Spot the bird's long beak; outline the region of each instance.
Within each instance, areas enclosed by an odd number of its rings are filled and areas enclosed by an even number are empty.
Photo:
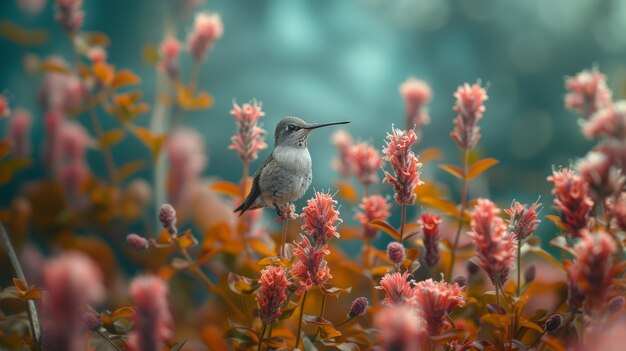
[[[303,129],[306,129],[311,130],[323,127],[335,125],[347,124],[351,122],[348,121],[344,121],[340,122],[336,122],[319,124],[312,125]]]

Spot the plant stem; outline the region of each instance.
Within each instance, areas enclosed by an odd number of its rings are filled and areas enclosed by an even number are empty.
[[[300,313],[296,338],[295,347],[293,348],[298,348],[298,347],[300,343],[302,326],[302,322],[303,318],[304,310],[305,305],[308,294],[308,289],[304,294],[302,300],[301,308],[300,309]]]
[[[110,180],[112,184],[116,185],[118,180],[117,175],[114,159],[111,152],[109,148],[100,146],[100,149],[103,155],[105,161],[106,167]],[[104,134],[104,131],[100,123],[94,107],[91,107],[89,113],[90,119],[97,137],[99,142]]]
[[[521,249],[522,241],[520,237],[518,236],[517,258],[517,277],[516,296],[518,297],[520,296],[521,280],[521,268],[522,270],[521,261]]]
[[[499,288],[499,283],[498,279],[496,279],[495,284],[496,302],[497,312],[499,315],[500,311],[500,305]]]
[[[452,282],[452,277],[454,265],[456,257],[456,251],[458,247],[460,236],[464,221],[464,215],[467,204],[467,172],[469,153],[469,149],[463,149],[463,158],[462,175],[463,175],[461,187],[461,203],[460,207],[459,212],[458,224],[454,242],[451,252],[451,260],[449,269],[448,274],[448,280]]]
[[[326,302],[327,295],[326,294],[322,292],[322,296],[323,294],[320,311],[319,317],[324,318],[324,314]],[[321,330],[321,327],[318,327],[317,331],[316,331],[315,335],[316,339]]]
[[[122,351],[118,346],[113,343],[110,339],[101,332],[98,330],[95,331],[112,346],[117,350],[120,351]]]
[[[283,217],[283,225],[282,238],[280,250],[280,256],[284,258],[285,256],[286,258],[285,246],[287,238],[288,223],[288,219],[287,219]]]
[[[404,239],[404,230],[406,218],[406,204],[402,204],[401,222],[400,231],[400,243],[403,243]]]
[[[347,323],[353,319],[354,318],[356,317],[350,317],[345,320],[333,326],[336,328],[338,328],[343,325]]]
[[[22,269],[15,251],[5,228],[0,221],[0,234],[12,266],[15,272],[17,277],[27,285],[28,284]],[[41,330],[35,303],[33,300],[27,300],[27,310],[32,337],[35,343],[39,344],[41,337]]]
[[[260,332],[259,342],[258,346],[257,351],[261,351],[262,347],[263,339],[263,337],[266,331],[267,326],[266,323],[263,323],[262,325],[261,334]]]
[[[364,197],[368,197],[369,195],[369,185],[364,185]]]

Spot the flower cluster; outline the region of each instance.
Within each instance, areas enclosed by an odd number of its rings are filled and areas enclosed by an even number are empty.
[[[281,305],[287,300],[286,291],[287,287],[292,284],[287,279],[285,269],[280,266],[268,266],[262,270],[260,279],[259,280],[260,287],[256,295],[256,299],[259,305],[259,315],[262,322],[268,325],[271,325],[275,323],[281,315]]]
[[[478,142],[480,138],[478,123],[483,117],[485,110],[484,101],[488,99],[486,91],[478,83],[471,85],[467,83],[459,87],[454,95],[456,102],[454,109],[458,114],[454,121],[455,128],[450,135],[461,149],[472,149]]]
[[[233,109],[229,112],[236,118],[237,130],[237,134],[230,138],[232,142],[229,148],[234,150],[238,153],[241,160],[248,163],[257,159],[259,150],[267,148],[267,144],[264,142],[266,131],[258,125],[259,119],[266,114],[261,110],[261,106],[255,101],[246,103],[241,106],[236,103],[233,104]]]
[[[381,279],[380,284],[376,289],[384,291],[385,297],[383,300],[383,304],[390,306],[391,305],[399,305],[410,304],[412,303],[413,291],[412,284],[409,278],[408,270],[403,273],[396,272],[396,273],[387,274]]]
[[[319,248],[312,246],[309,240],[306,236],[302,236],[301,242],[297,243],[294,251],[294,255],[296,259],[291,267],[290,273],[293,278],[299,282],[298,293],[301,293],[305,290],[309,290],[315,287],[323,285],[328,280],[332,277],[328,263],[325,256],[329,254],[328,246],[324,245]]]
[[[340,129],[333,134],[331,142],[337,149],[340,155],[331,162],[333,166],[342,176],[347,177],[353,175],[351,155],[351,151],[353,144],[353,140],[350,134],[345,131]]]
[[[130,293],[135,302],[135,306],[133,316],[133,320],[135,329],[130,334],[126,344],[127,348],[132,351],[147,350],[162,350],[166,343],[172,336],[172,318],[168,307],[167,294],[168,291],[166,283],[161,279],[155,276],[143,276],[133,279],[130,286]]]
[[[418,135],[420,132],[422,127],[430,123],[427,106],[431,100],[433,95],[430,87],[427,82],[410,77],[400,85],[399,91],[405,103],[406,117],[406,128],[409,129],[416,128]]]
[[[193,31],[189,33],[187,41],[188,50],[196,61],[201,61],[217,40],[221,38],[224,30],[221,18],[218,14],[212,13],[198,13],[195,18],[194,27]]]
[[[541,204],[537,202],[533,203],[530,207],[515,201],[513,205],[508,209],[503,210],[509,216],[508,227],[509,232],[515,236],[520,241],[526,240],[528,238],[535,232],[538,226],[541,221],[537,217]]]
[[[423,213],[421,216],[420,223],[422,227],[424,246],[426,251],[425,254],[425,262],[429,267],[433,267],[437,265],[440,259],[439,246],[439,225],[441,222],[441,216],[430,213]]]
[[[620,139],[626,137],[626,101],[622,100],[606,107],[594,113],[583,126],[582,129],[583,134],[588,138],[592,138],[602,136]]]
[[[309,199],[301,215],[303,219],[303,224],[301,228],[313,241],[316,246],[320,247],[326,244],[333,237],[339,237],[339,233],[337,230],[337,224],[342,222],[339,216],[339,212],[336,208],[337,201],[328,193],[316,192],[313,198]]]
[[[477,263],[487,274],[493,283],[503,286],[507,279],[516,257],[515,251],[517,247],[513,235],[507,233],[507,227],[502,218],[498,217],[500,210],[489,199],[478,199],[472,215],[472,219],[470,224],[471,230],[468,234],[473,240],[476,249]]]
[[[430,279],[418,282],[413,289],[413,297],[415,304],[418,308],[420,317],[425,321],[429,335],[438,335],[444,331],[450,329],[451,325],[446,319],[447,314],[456,308],[464,305],[463,293],[461,288],[457,283],[449,284],[445,282],[437,282]]]
[[[589,186],[580,175],[568,168],[556,170],[546,179],[554,183],[552,194],[555,195],[554,204],[557,209],[561,212],[561,221],[567,232],[574,237],[580,237],[582,231],[588,227],[590,219],[590,213],[593,203],[589,195]]]
[[[362,212],[358,212],[355,216],[356,218],[361,224],[364,230],[364,237],[367,241],[372,239],[379,233],[379,229],[370,225],[369,223],[374,220],[387,220],[390,215],[390,205],[384,197],[380,195],[370,195],[372,196],[363,197],[359,206]]]
[[[377,172],[383,165],[383,160],[377,149],[365,142],[362,142],[355,145],[350,149],[349,158],[352,165],[352,170],[359,182],[365,186],[368,186],[377,182],[378,181]]]
[[[82,26],[84,18],[84,14],[81,8],[82,6],[82,0],[56,0],[56,4],[57,10],[56,19],[59,24],[69,33],[74,33]]]
[[[423,344],[428,337],[424,323],[413,310],[405,308],[402,306],[389,306],[384,308],[375,316],[374,325],[378,328],[380,336],[382,349],[387,350],[409,351],[422,349]]]
[[[176,38],[172,36],[167,36],[163,41],[160,46],[160,51],[161,59],[158,66],[161,71],[167,75],[170,79],[174,80],[178,80],[179,76],[179,69],[178,58],[181,48],[181,43]]]
[[[393,185],[395,193],[395,199],[398,204],[403,205],[413,205],[415,201],[415,195],[414,190],[416,186],[422,184],[420,177],[420,171],[422,164],[418,162],[417,158],[411,149],[412,144],[416,141],[417,137],[413,130],[402,131],[398,129],[392,128],[392,134],[387,134],[387,142],[386,146],[383,150],[384,154],[384,160],[389,162],[395,174],[394,176],[385,170],[385,181]]]
[[[606,76],[600,72],[595,67],[590,70],[584,70],[573,77],[569,77],[564,84],[567,91],[565,98],[565,106],[569,109],[576,112],[584,118],[587,119],[594,113],[611,104],[611,99],[612,91],[607,87],[606,80]]]
[[[577,163],[577,168],[580,175],[589,186],[589,194],[592,199],[598,203],[603,202],[605,198],[610,197],[618,193],[622,186],[622,178],[620,173],[615,166],[615,161],[610,156],[603,152],[599,151],[591,151]]]

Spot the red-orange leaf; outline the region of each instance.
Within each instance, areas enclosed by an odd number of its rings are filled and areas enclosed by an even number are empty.
[[[471,180],[484,172],[498,163],[499,161],[493,158],[486,158],[478,160],[471,165],[467,175],[467,180]]]
[[[382,220],[376,219],[375,219],[368,224],[381,230],[388,234],[393,238],[399,241],[401,240],[400,235],[400,233],[387,222]]]
[[[441,198],[428,197],[424,197],[420,199],[421,203],[425,205],[436,209],[451,217],[458,217],[459,211],[456,204],[449,200]]]
[[[135,74],[129,70],[121,70],[116,74],[111,83],[111,89],[117,89],[124,86],[128,85],[132,85],[139,84],[142,80]]]
[[[117,170],[117,172],[116,177],[117,181],[122,181],[127,178],[139,171],[145,167],[145,162],[141,160],[135,160],[129,162],[125,164]]]
[[[434,160],[439,160],[443,157],[443,153],[440,149],[436,148],[430,148],[423,150],[419,155],[419,161],[424,164]]]
[[[210,189],[218,192],[232,197],[236,199],[241,199],[242,193],[241,187],[234,183],[227,181],[219,181],[210,185]]]
[[[118,143],[123,139],[125,134],[123,130],[119,129],[115,129],[107,131],[98,138],[98,142],[101,149],[107,149],[113,145]]]
[[[355,203],[358,199],[358,193],[354,186],[348,182],[344,181],[338,181],[336,184],[338,191],[338,195],[345,200],[350,203]]]
[[[459,167],[455,165],[447,164],[441,164],[443,165],[439,165],[439,168],[460,179],[463,179],[463,170]]]

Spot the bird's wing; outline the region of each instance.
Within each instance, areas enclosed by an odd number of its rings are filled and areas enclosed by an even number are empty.
[[[265,167],[272,159],[270,155],[264,162],[262,166],[258,168],[254,176],[253,181],[252,187],[250,192],[240,206],[235,209],[234,212],[240,212],[240,216],[248,210],[252,205],[261,193],[261,188],[260,190],[259,182],[261,175],[262,171]]]

